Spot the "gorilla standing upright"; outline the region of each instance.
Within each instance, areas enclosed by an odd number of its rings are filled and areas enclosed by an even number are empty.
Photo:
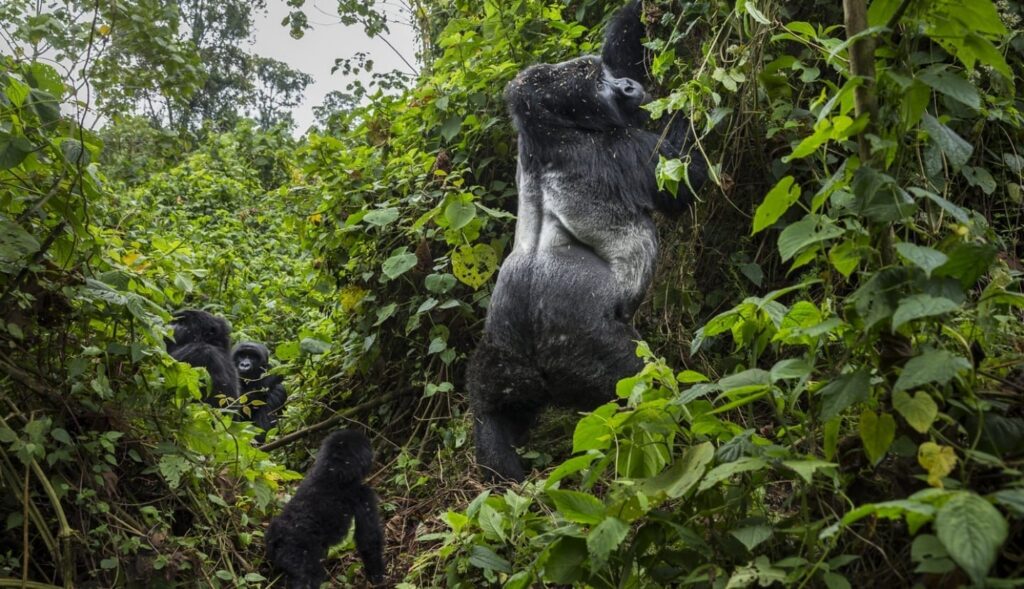
[[[215,404],[215,396],[222,395],[230,399],[236,399],[239,395],[239,386],[238,375],[230,356],[230,327],[226,320],[201,310],[183,310],[174,314],[172,324],[174,336],[165,340],[167,352],[177,361],[206,369],[210,377],[212,394],[203,399],[208,403]]]
[[[693,195],[683,186],[676,196],[658,190],[654,172],[659,155],[681,157],[689,123],[680,119],[668,127],[664,138],[641,127],[648,117],[641,107],[647,96],[638,79],[644,76],[643,24],[640,19],[641,1],[635,0],[617,13],[609,27],[601,57],[586,56],[558,64],[539,64],[525,69],[506,87],[505,96],[518,136],[518,216],[513,249],[503,264],[489,306],[484,335],[468,366],[467,383],[474,415],[477,459],[488,477],[522,480],[524,472],[513,447],[525,443],[533,418],[547,403],[587,410],[613,398],[616,381],[639,371],[643,365],[634,352],[637,333],[629,323],[652,279],[657,255],[657,236],[652,211],[674,214],[686,209]],[[690,184],[696,189],[706,180],[707,164],[698,151],[692,151],[688,171]]]
[[[287,396],[283,383],[283,378],[278,375],[266,375],[265,373],[269,365],[269,350],[265,345],[255,342],[242,342],[237,344],[232,352],[232,358],[240,379],[240,395],[246,396],[248,401],[259,401],[261,404],[254,405],[251,412],[251,419],[255,425],[266,431],[275,426],[277,422],[277,411],[284,406]],[[258,436],[256,441],[262,441],[263,436]]]

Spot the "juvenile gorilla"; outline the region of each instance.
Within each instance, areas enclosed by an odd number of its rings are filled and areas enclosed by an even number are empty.
[[[232,352],[232,359],[240,379],[240,396],[246,396],[248,401],[256,401],[260,403],[252,405],[251,419],[255,425],[266,431],[277,425],[277,411],[284,406],[287,396],[283,383],[283,377],[276,375],[264,375],[269,365],[269,350],[265,345],[255,342],[243,342],[236,345]],[[257,440],[262,441],[262,435]]]
[[[669,157],[689,157],[688,178],[695,189],[706,180],[707,164],[698,151],[683,153],[688,123],[678,120],[661,135],[642,128],[647,114],[640,108],[647,95],[638,80],[644,76],[643,24],[640,19],[641,3],[637,0],[620,10],[609,27],[601,57],[586,56],[558,64],[534,65],[524,70],[506,87],[505,96],[518,136],[518,218],[513,249],[502,266],[491,300],[483,337],[468,367],[467,380],[475,421],[477,460],[488,478],[523,479],[524,472],[513,447],[525,443],[533,418],[547,403],[586,410],[612,399],[617,380],[636,373],[643,365],[634,353],[638,334],[629,323],[652,279],[658,248],[653,210],[674,215],[686,209],[693,196],[682,186],[677,197],[658,190],[654,172],[659,153]]]
[[[331,546],[346,537],[353,519],[355,523],[355,542],[370,582],[377,586],[384,582],[383,538],[374,491],[362,482],[371,469],[373,457],[369,441],[362,433],[349,430],[339,430],[329,435],[321,445],[314,464],[281,514],[271,522],[265,537],[267,554],[272,563],[286,574],[291,589],[318,589],[327,576],[321,561]]]
[[[165,340],[167,352],[175,359],[192,366],[206,369],[210,377],[212,394],[203,400],[214,405],[219,394],[233,400],[239,396],[239,386],[238,375],[230,356],[230,327],[224,319],[200,310],[183,310],[174,314],[172,324],[174,336]]]

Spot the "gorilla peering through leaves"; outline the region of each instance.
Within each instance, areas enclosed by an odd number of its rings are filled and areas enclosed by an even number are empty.
[[[557,64],[537,64],[522,71],[505,89],[505,96],[518,136],[518,216],[513,249],[503,264],[491,299],[483,337],[469,364],[466,377],[474,414],[477,459],[487,477],[522,480],[524,473],[513,447],[525,443],[534,417],[548,403],[587,411],[613,398],[616,382],[639,371],[643,365],[634,352],[638,334],[629,323],[652,280],[658,247],[653,210],[672,215],[684,211],[693,197],[684,186],[676,196],[658,190],[655,173],[658,156],[689,157],[688,176],[691,186],[698,189],[706,179],[708,165],[698,151],[684,152],[688,122],[676,119],[661,135],[642,128],[647,117],[641,106],[647,96],[639,80],[645,76],[641,1],[634,0],[615,15],[607,33],[601,56],[586,56]]]
[[[254,424],[265,431],[269,430],[277,424],[277,413],[285,404],[287,397],[283,384],[283,378],[278,375],[265,375],[266,371],[269,367],[269,349],[259,342],[241,342],[232,350],[232,359],[240,379],[240,396],[245,396],[250,403],[256,401],[252,406],[251,419]],[[256,437],[257,442],[263,442],[264,434]]]

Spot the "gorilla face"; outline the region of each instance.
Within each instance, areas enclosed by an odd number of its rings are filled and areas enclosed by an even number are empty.
[[[232,354],[233,360],[240,377],[244,380],[256,380],[261,378],[266,370],[269,360],[269,351],[264,345],[253,342],[244,342],[237,345]]]
[[[630,78],[616,77],[597,56],[585,56],[557,64],[541,64],[529,67],[518,75],[506,88],[505,98],[518,125],[536,124],[548,127],[575,128],[589,130],[607,130],[619,127],[634,127],[643,124],[646,114],[640,107],[648,98],[642,84]]]

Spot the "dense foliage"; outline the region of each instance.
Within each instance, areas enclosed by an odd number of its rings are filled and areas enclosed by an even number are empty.
[[[514,219],[514,138],[500,96],[503,85],[528,63],[558,61],[592,51],[617,0],[415,2],[423,71],[414,81],[386,75],[320,109],[321,128],[295,139],[282,114],[251,107],[287,103],[305,86],[297,72],[265,70],[281,84],[258,92],[259,56],[231,57],[252,24],[249,3],[216,13],[201,3],[112,3],[97,11],[74,3],[7,2],[0,10],[7,47],[0,56],[0,449],[0,586],[265,586],[274,578],[263,562],[262,535],[325,431],[341,422],[370,432],[379,460],[373,477],[387,530],[390,578],[408,587],[653,586],[1014,586],[1024,580],[1024,354],[1022,101],[1024,4],[1009,1],[873,0],[858,23],[858,0],[835,3],[645,1],[658,99],[648,106],[655,117],[688,116],[716,175],[688,220],[663,226],[660,275],[637,320],[645,371],[618,384],[617,400],[585,415],[553,412],[523,454],[539,470],[524,486],[485,488],[476,482],[461,373],[482,325],[495,272],[510,244]],[[229,318],[234,338],[268,342],[291,395],[278,431],[263,448],[252,445],[255,429],[202,402],[206,374],[169,359],[162,344],[171,311],[199,307]],[[376,3],[340,2],[338,15],[376,35],[387,30]],[[328,560],[336,585],[363,583],[347,541]],[[97,132],[86,128],[83,75],[108,117]],[[680,161],[662,160],[658,177],[669,186],[684,181]],[[74,65],[67,71],[50,66],[46,46]],[[297,7],[288,20],[297,35],[308,21]]]

